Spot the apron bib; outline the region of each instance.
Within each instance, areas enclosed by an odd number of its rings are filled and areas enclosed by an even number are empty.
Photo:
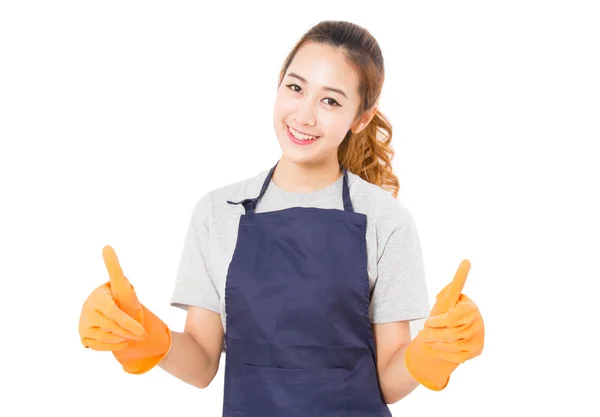
[[[246,213],[240,216],[237,241],[226,279],[225,294],[226,322],[226,350],[223,417],[391,417],[391,413],[382,399],[376,373],[375,348],[369,316],[370,293],[367,266],[366,235],[367,215],[354,212],[349,192],[347,171],[343,167],[343,210],[297,207],[269,212],[254,213],[270,182],[277,164],[269,172],[257,197],[230,204],[243,204]]]

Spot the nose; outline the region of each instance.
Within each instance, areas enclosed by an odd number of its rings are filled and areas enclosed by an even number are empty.
[[[299,105],[294,116],[294,121],[299,125],[305,125],[314,126],[315,124],[314,109],[311,100],[306,99],[302,101]]]

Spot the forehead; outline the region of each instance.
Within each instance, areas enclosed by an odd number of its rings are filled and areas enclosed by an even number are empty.
[[[319,88],[325,86],[336,88],[340,88],[351,94],[358,93],[359,77],[355,70],[347,61],[345,54],[332,46],[309,43],[302,46],[298,51],[287,71],[287,75],[291,72],[297,74],[306,79],[311,87]]]

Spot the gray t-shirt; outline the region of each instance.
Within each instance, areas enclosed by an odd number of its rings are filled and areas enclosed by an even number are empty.
[[[366,240],[368,263],[368,273],[371,293],[370,308],[370,321],[376,323],[421,319],[428,316],[430,309],[420,242],[415,223],[411,214],[405,205],[381,188],[348,171],[348,184],[354,211],[365,214],[367,218]],[[180,260],[171,305],[187,310],[188,305],[201,307],[221,314],[223,327],[226,332],[226,310],[224,293],[227,273],[236,243],[240,215],[244,213],[244,206],[227,204],[228,200],[237,202],[247,198],[256,198],[270,169],[267,169],[250,178],[212,190],[201,197],[193,209]],[[308,193],[292,193],[279,188],[272,180],[256,208],[256,213],[272,211],[293,207],[312,207],[343,210],[342,188],[343,175],[335,183],[323,189]]]

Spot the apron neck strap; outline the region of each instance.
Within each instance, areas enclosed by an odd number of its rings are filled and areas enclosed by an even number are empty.
[[[243,204],[246,214],[253,214],[259,201],[264,195],[273,175],[274,171],[277,166],[278,162],[270,170],[263,183],[259,194],[257,197],[243,200],[238,203],[227,201],[231,204]],[[348,182],[348,173],[341,163],[338,164],[343,171],[343,187],[342,194],[344,210],[347,211],[353,212],[353,207],[350,196]]]
[[[343,191],[342,193],[344,209],[346,211],[354,212],[353,207],[350,195],[348,183],[348,174],[347,170],[343,167],[341,163],[340,162],[340,166],[343,170]]]

